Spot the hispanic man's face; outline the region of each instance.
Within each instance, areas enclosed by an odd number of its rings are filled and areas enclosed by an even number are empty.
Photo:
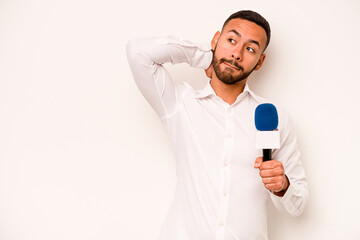
[[[227,84],[235,84],[247,78],[253,70],[259,70],[265,58],[265,54],[263,52],[265,48],[267,38],[265,30],[261,26],[249,21],[241,19],[231,19],[225,26],[221,33],[217,32],[214,37],[211,44],[214,51],[213,60],[213,66],[216,76],[222,81]]]

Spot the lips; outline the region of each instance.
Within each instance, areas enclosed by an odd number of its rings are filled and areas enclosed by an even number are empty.
[[[240,71],[240,69],[233,65],[224,61],[223,63],[228,66],[238,71],[239,69]]]

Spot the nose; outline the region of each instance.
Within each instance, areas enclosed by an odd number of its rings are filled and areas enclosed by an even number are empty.
[[[243,60],[243,55],[245,46],[243,42],[239,42],[235,45],[233,45],[232,52],[232,58],[236,61],[238,62]]]
[[[232,58],[233,58],[238,61],[240,60],[240,56],[235,56],[233,53]]]
[[[232,58],[237,61],[241,61],[242,59],[242,51],[238,49],[234,49],[234,52],[232,54]]]

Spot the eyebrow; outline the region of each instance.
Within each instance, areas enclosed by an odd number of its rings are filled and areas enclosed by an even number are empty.
[[[256,44],[259,48],[261,48],[259,42],[255,40],[250,39],[249,42]],[[237,31],[234,29],[233,29],[228,32],[232,32],[239,37],[241,37],[241,34]]]

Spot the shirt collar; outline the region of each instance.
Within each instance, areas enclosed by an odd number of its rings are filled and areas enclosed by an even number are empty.
[[[205,98],[211,95],[217,96],[216,95],[216,94],[212,87],[211,88],[210,81],[209,81],[205,87],[201,90],[198,90],[195,94],[195,98],[201,99],[199,98]],[[239,98],[240,96],[244,96],[245,94],[249,94],[256,99],[258,99],[258,98],[254,92],[250,89],[248,83],[246,83],[244,90],[238,97]]]
[[[210,95],[216,95],[213,89],[210,84],[210,80],[202,90],[200,90],[196,91],[195,96],[195,98],[204,98],[209,96]]]

